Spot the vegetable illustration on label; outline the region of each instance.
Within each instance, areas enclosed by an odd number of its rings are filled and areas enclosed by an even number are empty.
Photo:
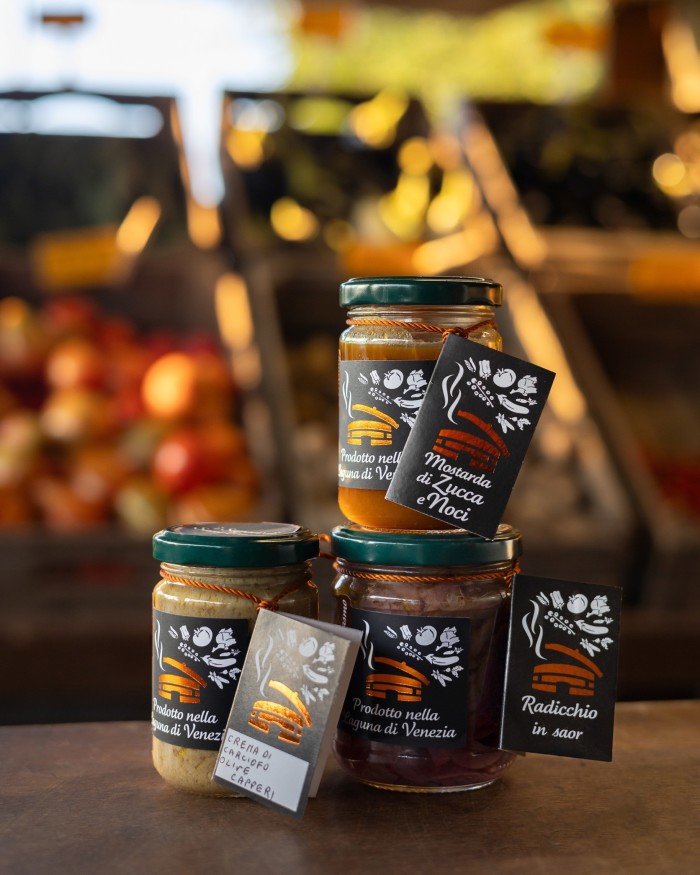
[[[542,591],[532,601],[532,610],[523,616],[522,626],[537,657],[544,662],[533,667],[532,689],[575,696],[594,696],[596,678],[602,676],[602,672],[590,658],[613,643],[612,638],[606,637],[610,629],[598,613],[607,606],[607,595],[595,596],[596,609],[589,611],[583,619],[579,617],[589,606],[588,598],[580,593],[572,594],[565,603],[559,591],[555,590],[549,593]],[[578,636],[578,646],[589,655],[584,655],[580,650],[557,643],[544,643],[547,624],[571,636]],[[550,663],[554,652],[559,659]],[[560,657],[561,653],[567,658],[563,662]],[[566,612],[576,619],[567,617]]]
[[[517,404],[509,400],[505,395],[500,394],[496,396],[498,400],[505,409],[510,412],[524,414],[528,414],[530,409],[528,406]]]

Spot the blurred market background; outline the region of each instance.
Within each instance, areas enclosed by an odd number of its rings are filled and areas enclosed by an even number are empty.
[[[623,586],[625,609],[620,670],[620,698],[694,697],[700,694],[700,51],[700,5],[694,0],[255,0],[16,0],[0,9],[0,544],[2,548],[0,660],[6,668],[0,723],[148,717],[151,592],[158,575],[149,538],[162,526],[205,520],[292,520],[324,533],[341,521],[336,505],[337,339],[346,318],[336,302],[339,282],[353,275],[464,274],[494,276],[506,286],[506,305],[498,315],[507,350],[558,372],[549,403],[504,517],[525,533],[525,573]],[[324,613],[329,611],[330,562],[316,563]]]

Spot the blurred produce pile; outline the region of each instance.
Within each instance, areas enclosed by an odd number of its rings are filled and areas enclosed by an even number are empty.
[[[133,533],[149,535],[164,525],[248,518],[257,499],[260,484],[241,428],[237,423],[237,396],[228,365],[214,337],[199,334],[180,337],[168,331],[141,332],[125,318],[104,313],[85,297],[60,296],[36,306],[11,295],[0,300],[0,528],[42,524],[57,531],[77,530],[114,521]]]
[[[664,231],[684,230],[683,208],[695,204],[699,193],[697,181],[700,164],[698,146],[699,125],[667,107],[608,105],[534,106],[530,104],[483,103],[478,108],[496,141],[525,208],[535,224],[620,230],[625,229]]]

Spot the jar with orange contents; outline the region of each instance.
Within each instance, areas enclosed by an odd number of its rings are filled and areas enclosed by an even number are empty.
[[[348,308],[348,328],[340,337],[339,394],[340,398],[338,501],[343,516],[360,525],[382,529],[429,529],[448,528],[437,520],[384,499],[421,404],[446,333],[455,333],[497,350],[503,346],[494,318],[495,308],[502,303],[502,285],[488,278],[444,276],[422,277],[400,276],[352,278],[340,286],[340,303]]]

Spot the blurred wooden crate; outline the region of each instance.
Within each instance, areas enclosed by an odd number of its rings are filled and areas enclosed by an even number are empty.
[[[0,585],[5,610],[0,615],[0,661],[6,668],[6,683],[0,713],[0,723],[60,722],[108,719],[148,718],[150,679],[150,598],[158,571],[149,540],[132,538],[116,529],[108,528],[80,534],[56,535],[35,530],[1,537],[4,571]]]

